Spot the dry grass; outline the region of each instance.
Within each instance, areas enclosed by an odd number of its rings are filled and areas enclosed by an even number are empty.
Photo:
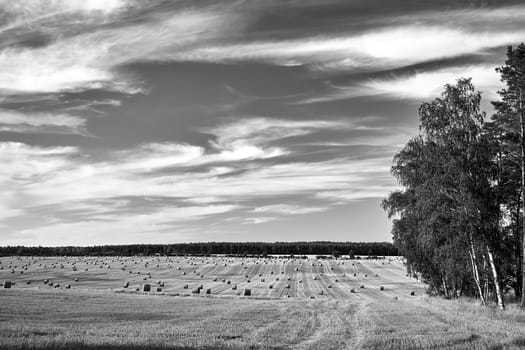
[[[25,349],[45,350],[50,349],[274,349],[494,349],[517,349],[525,345],[525,312],[513,307],[504,312],[489,308],[485,308],[463,301],[451,301],[418,297],[386,302],[308,299],[262,300],[239,297],[215,298],[136,295],[102,292],[1,289],[0,296],[4,316],[0,320],[0,349],[20,350]]]
[[[400,262],[373,261],[347,262],[333,260],[308,262],[299,260],[180,257],[171,259],[148,257],[32,258],[7,257],[0,259],[5,266],[13,265],[17,272],[12,275],[10,267],[0,271],[0,280],[11,280],[15,283],[11,289],[0,288],[0,349],[20,350],[75,349],[99,350],[104,349],[395,349],[517,349],[525,346],[525,312],[512,306],[504,312],[463,301],[451,301],[424,297],[424,284],[406,277],[404,268]],[[146,283],[161,288],[160,292],[143,293],[141,287]],[[251,297],[243,297],[245,290],[250,290]],[[122,288],[127,281],[129,288]],[[17,273],[23,267],[24,274]],[[198,289],[200,293],[190,293]]]
[[[369,303],[357,315],[359,327],[362,331],[360,347],[364,349],[448,349],[452,350],[467,349],[522,349],[525,345],[525,312],[512,305],[507,310],[502,312],[492,307],[481,307],[475,303],[464,300],[449,301],[435,298],[421,297],[413,301],[397,301],[393,300],[387,303]]]

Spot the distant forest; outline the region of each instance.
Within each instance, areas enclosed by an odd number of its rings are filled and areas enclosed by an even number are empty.
[[[430,286],[432,293],[452,298],[464,295],[475,296],[483,303],[496,302],[502,310],[509,297],[521,300],[521,306],[525,308],[524,252],[525,248],[525,44],[507,48],[505,64],[496,70],[505,86],[498,94],[499,98],[492,102],[495,113],[488,118],[480,109],[481,93],[475,89],[470,79],[459,79],[455,85],[446,85],[440,98],[421,104],[419,111],[419,134],[409,141],[394,158],[392,173],[404,189],[391,193],[383,202],[383,207],[393,220],[392,234],[395,245],[406,258],[410,271],[419,273]]]
[[[73,246],[65,247],[34,247],[14,246],[0,247],[0,256],[10,256],[14,255],[27,256],[100,256],[119,255],[123,256],[142,255],[201,255],[222,254],[240,256],[290,255],[300,256],[305,255],[330,255],[337,256],[344,255],[393,256],[398,255],[398,251],[390,242],[338,242],[318,241],[316,242],[217,242],[189,243],[171,244],[112,245],[80,247]]]

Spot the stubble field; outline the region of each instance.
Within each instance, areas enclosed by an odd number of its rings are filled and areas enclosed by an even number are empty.
[[[0,281],[14,282],[11,288],[0,288],[0,349],[426,349],[515,349],[525,347],[525,313],[512,306],[504,312],[478,306],[467,301],[450,301],[425,297],[423,284],[407,276],[403,263],[397,259],[373,260],[340,260],[203,257],[0,257]],[[146,284],[150,284],[151,292],[143,291]]]

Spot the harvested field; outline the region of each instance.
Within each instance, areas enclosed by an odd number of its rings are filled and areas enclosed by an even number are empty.
[[[34,258],[10,257],[1,259],[0,279],[15,282],[10,289],[1,288],[0,349],[249,349],[517,349],[525,345],[525,313],[511,306],[508,311],[502,312],[465,301],[450,301],[425,297],[423,284],[407,277],[401,261],[362,261],[216,258],[121,258]],[[143,292],[144,283],[152,285],[151,292]],[[202,293],[192,294],[193,289],[202,289]],[[250,296],[244,296],[246,290],[250,290]],[[162,283],[161,293],[156,291]],[[130,287],[122,288],[128,281]],[[16,273],[23,268],[24,274]]]
[[[51,283],[63,286],[71,285],[71,289],[94,290],[110,290],[129,293],[143,292],[146,284],[155,285],[149,293],[156,293],[157,287],[163,284],[161,293],[169,295],[184,294],[202,285],[205,290],[210,289],[208,296],[225,297],[239,295],[241,290],[250,289],[252,298],[303,298],[320,297],[321,292],[324,299],[386,300],[395,297],[408,298],[413,290],[418,295],[424,294],[424,285],[415,279],[407,277],[404,265],[399,259],[381,260],[330,260],[304,259],[200,257],[25,257],[0,257],[0,280],[8,280],[15,283],[15,288],[47,288]],[[352,288],[359,289],[359,293],[351,293]],[[236,285],[238,290],[232,290],[231,285]],[[366,289],[360,289],[361,284]]]

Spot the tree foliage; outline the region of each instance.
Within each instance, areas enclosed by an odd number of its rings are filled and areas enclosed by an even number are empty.
[[[501,297],[500,266],[494,256],[499,256],[501,234],[499,229],[500,215],[499,197],[495,185],[497,169],[493,161],[495,149],[484,127],[485,114],[480,111],[481,94],[473,86],[470,79],[459,79],[455,85],[446,85],[441,97],[421,105],[419,110],[420,122],[420,134],[411,140],[406,145],[394,158],[392,173],[405,190],[391,193],[381,204],[393,220],[392,231],[395,245],[406,256],[410,271],[415,271],[429,283],[434,293],[454,297],[462,295],[478,295],[483,301],[495,295],[502,308],[504,303]]]

